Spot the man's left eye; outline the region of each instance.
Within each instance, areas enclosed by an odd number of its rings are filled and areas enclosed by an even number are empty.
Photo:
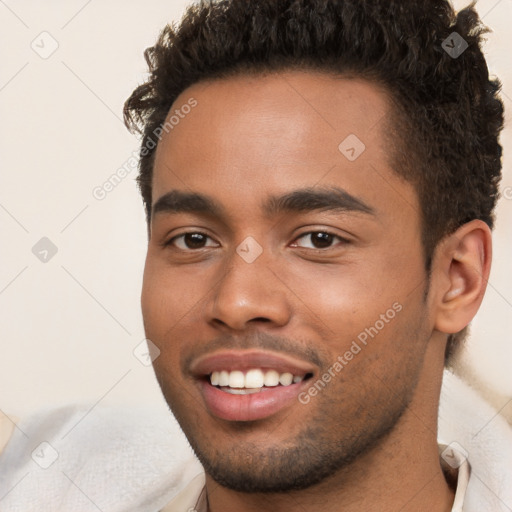
[[[300,247],[315,249],[321,249],[330,248],[336,240],[347,243],[347,241],[339,236],[328,232],[321,231],[317,231],[304,234],[297,238],[293,246],[297,245]],[[302,239],[309,242],[304,245],[297,242]]]

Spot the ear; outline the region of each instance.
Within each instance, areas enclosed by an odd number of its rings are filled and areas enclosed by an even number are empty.
[[[455,232],[444,239],[438,248],[433,264],[433,273],[435,277],[436,294],[435,317],[435,328],[444,333],[457,333],[469,324],[479,309],[486,289],[490,271],[492,255],[492,238],[490,229],[484,221],[474,220],[463,225]]]

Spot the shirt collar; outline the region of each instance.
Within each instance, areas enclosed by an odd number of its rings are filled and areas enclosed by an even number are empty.
[[[470,472],[470,466],[466,455],[458,447],[458,443],[452,443],[449,445],[439,445],[441,456],[441,464],[445,475],[452,475],[456,480],[455,495],[452,507],[451,512],[463,512],[463,506],[469,482]]]

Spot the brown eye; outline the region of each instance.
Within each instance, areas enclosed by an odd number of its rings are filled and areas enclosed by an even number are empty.
[[[332,247],[334,242],[337,240],[339,241],[346,242],[343,238],[328,232],[318,231],[314,232],[307,233],[297,238],[297,241],[301,240],[305,240],[305,243],[297,243],[297,245],[304,248],[317,249],[324,249]]]
[[[211,241],[210,237],[202,233],[198,232],[191,232],[185,233],[172,238],[166,245],[172,245],[180,249],[184,250],[188,250],[201,249],[207,247],[216,247],[215,243],[211,244],[212,243],[208,244],[209,239]]]

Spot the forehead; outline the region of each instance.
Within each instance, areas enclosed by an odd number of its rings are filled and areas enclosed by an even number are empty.
[[[266,75],[236,76],[225,79],[196,84],[184,91],[176,100],[170,110],[167,120],[172,120],[171,129],[161,142],[159,150],[164,146],[170,151],[201,142],[194,140],[197,133],[217,142],[215,149],[203,145],[202,152],[206,159],[213,150],[235,156],[236,150],[245,151],[254,139],[259,144],[267,143],[264,148],[268,151],[274,149],[282,156],[310,152],[318,141],[326,142],[325,138],[331,136],[334,144],[341,136],[353,133],[370,144],[378,142],[379,126],[389,112],[387,93],[374,84],[361,79],[347,79],[324,74],[295,71],[277,73]],[[193,99],[198,103],[184,119],[176,115]],[[244,139],[246,144],[240,146],[232,143]],[[333,148],[330,144],[324,148],[328,155]],[[308,142],[307,146],[298,145],[299,140]]]
[[[168,120],[172,118],[172,129],[165,133],[157,148],[153,181],[153,202],[172,189],[215,193],[220,202],[229,202],[243,210],[250,205],[261,204],[262,196],[288,192],[292,189],[325,185],[339,187],[376,205],[396,195],[408,204],[416,201],[413,189],[392,171],[386,135],[391,109],[388,94],[378,86],[362,79],[336,77],[320,73],[291,71],[265,75],[239,76],[197,84],[184,91],[176,100],[169,113]],[[189,104],[195,105],[192,109],[183,107]]]

